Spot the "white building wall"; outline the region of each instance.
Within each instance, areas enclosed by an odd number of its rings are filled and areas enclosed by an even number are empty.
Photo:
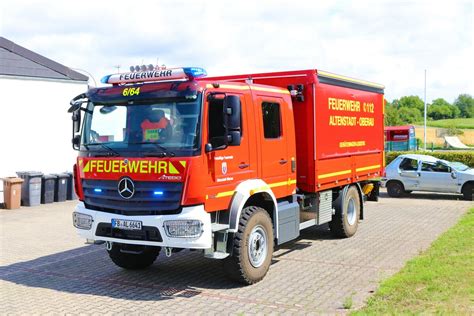
[[[87,90],[87,82],[64,81],[41,79],[26,79],[14,77],[2,76],[0,80],[0,178],[8,176],[16,176],[16,171],[40,171],[44,173],[53,173],[71,171],[77,153],[72,148],[71,142],[72,132],[71,114],[67,112],[70,100],[77,95]],[[3,202],[3,192],[0,192],[0,203]],[[3,184],[0,184],[0,191],[3,191]]]

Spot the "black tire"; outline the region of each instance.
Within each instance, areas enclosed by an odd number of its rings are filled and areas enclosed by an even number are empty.
[[[360,216],[361,202],[359,194],[357,188],[354,186],[350,186],[347,191],[343,198],[342,190],[334,204],[335,208],[335,212],[329,225],[331,232],[335,237],[345,238],[353,236],[356,233]]]
[[[463,196],[464,199],[469,201],[473,201],[474,195],[474,183],[468,183],[464,185],[462,190]]]
[[[401,197],[405,191],[402,183],[398,181],[389,181],[386,186],[387,188],[387,192],[390,197]]]
[[[153,264],[159,254],[161,247],[144,246],[130,245],[126,244],[114,243],[113,242],[112,249],[108,251],[109,256],[114,263],[121,268],[133,270],[142,269],[146,268]]]
[[[274,242],[272,221],[267,212],[262,208],[254,206],[249,206],[242,210],[238,227],[238,232],[234,234],[232,255],[223,260],[224,270],[230,278],[238,282],[248,285],[256,283],[263,279],[267,272],[271,263],[273,252]],[[255,263],[256,260],[252,261],[249,253],[251,248],[248,244],[253,242],[255,245],[254,249],[264,252],[256,258],[261,259],[261,263]],[[265,242],[263,246],[258,242],[263,239],[250,238],[255,237],[260,234],[266,238]],[[260,245],[263,248],[259,249]]]

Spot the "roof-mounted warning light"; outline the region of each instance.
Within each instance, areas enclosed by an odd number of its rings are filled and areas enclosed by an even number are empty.
[[[102,83],[115,84],[120,84],[141,82],[154,81],[186,80],[191,80],[202,77],[207,76],[207,72],[203,68],[195,67],[169,68],[157,68],[151,69],[151,65],[142,67],[138,66],[133,67],[136,71],[125,73],[115,74],[104,76],[101,80]]]

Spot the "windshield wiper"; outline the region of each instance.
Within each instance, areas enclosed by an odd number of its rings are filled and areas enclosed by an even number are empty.
[[[151,153],[153,152],[145,153],[144,156],[152,157],[156,156],[157,157],[174,157],[175,155],[175,153],[162,146],[157,143],[153,142],[139,142],[133,144],[149,144],[153,145],[158,149],[162,151],[163,152]]]
[[[115,150],[109,146],[103,143],[91,143],[87,144],[84,144],[84,146],[99,145],[103,148],[107,150],[107,154],[104,156],[112,156],[117,157],[115,156],[120,156],[120,153]]]

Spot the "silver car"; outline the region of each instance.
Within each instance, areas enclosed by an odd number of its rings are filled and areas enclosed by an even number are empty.
[[[473,200],[474,182],[474,169],[458,162],[451,162],[426,155],[409,154],[399,156],[386,166],[385,175],[382,179],[382,187],[386,187],[388,195],[392,197],[398,197],[416,191],[426,191],[452,193],[462,193],[466,200]]]

